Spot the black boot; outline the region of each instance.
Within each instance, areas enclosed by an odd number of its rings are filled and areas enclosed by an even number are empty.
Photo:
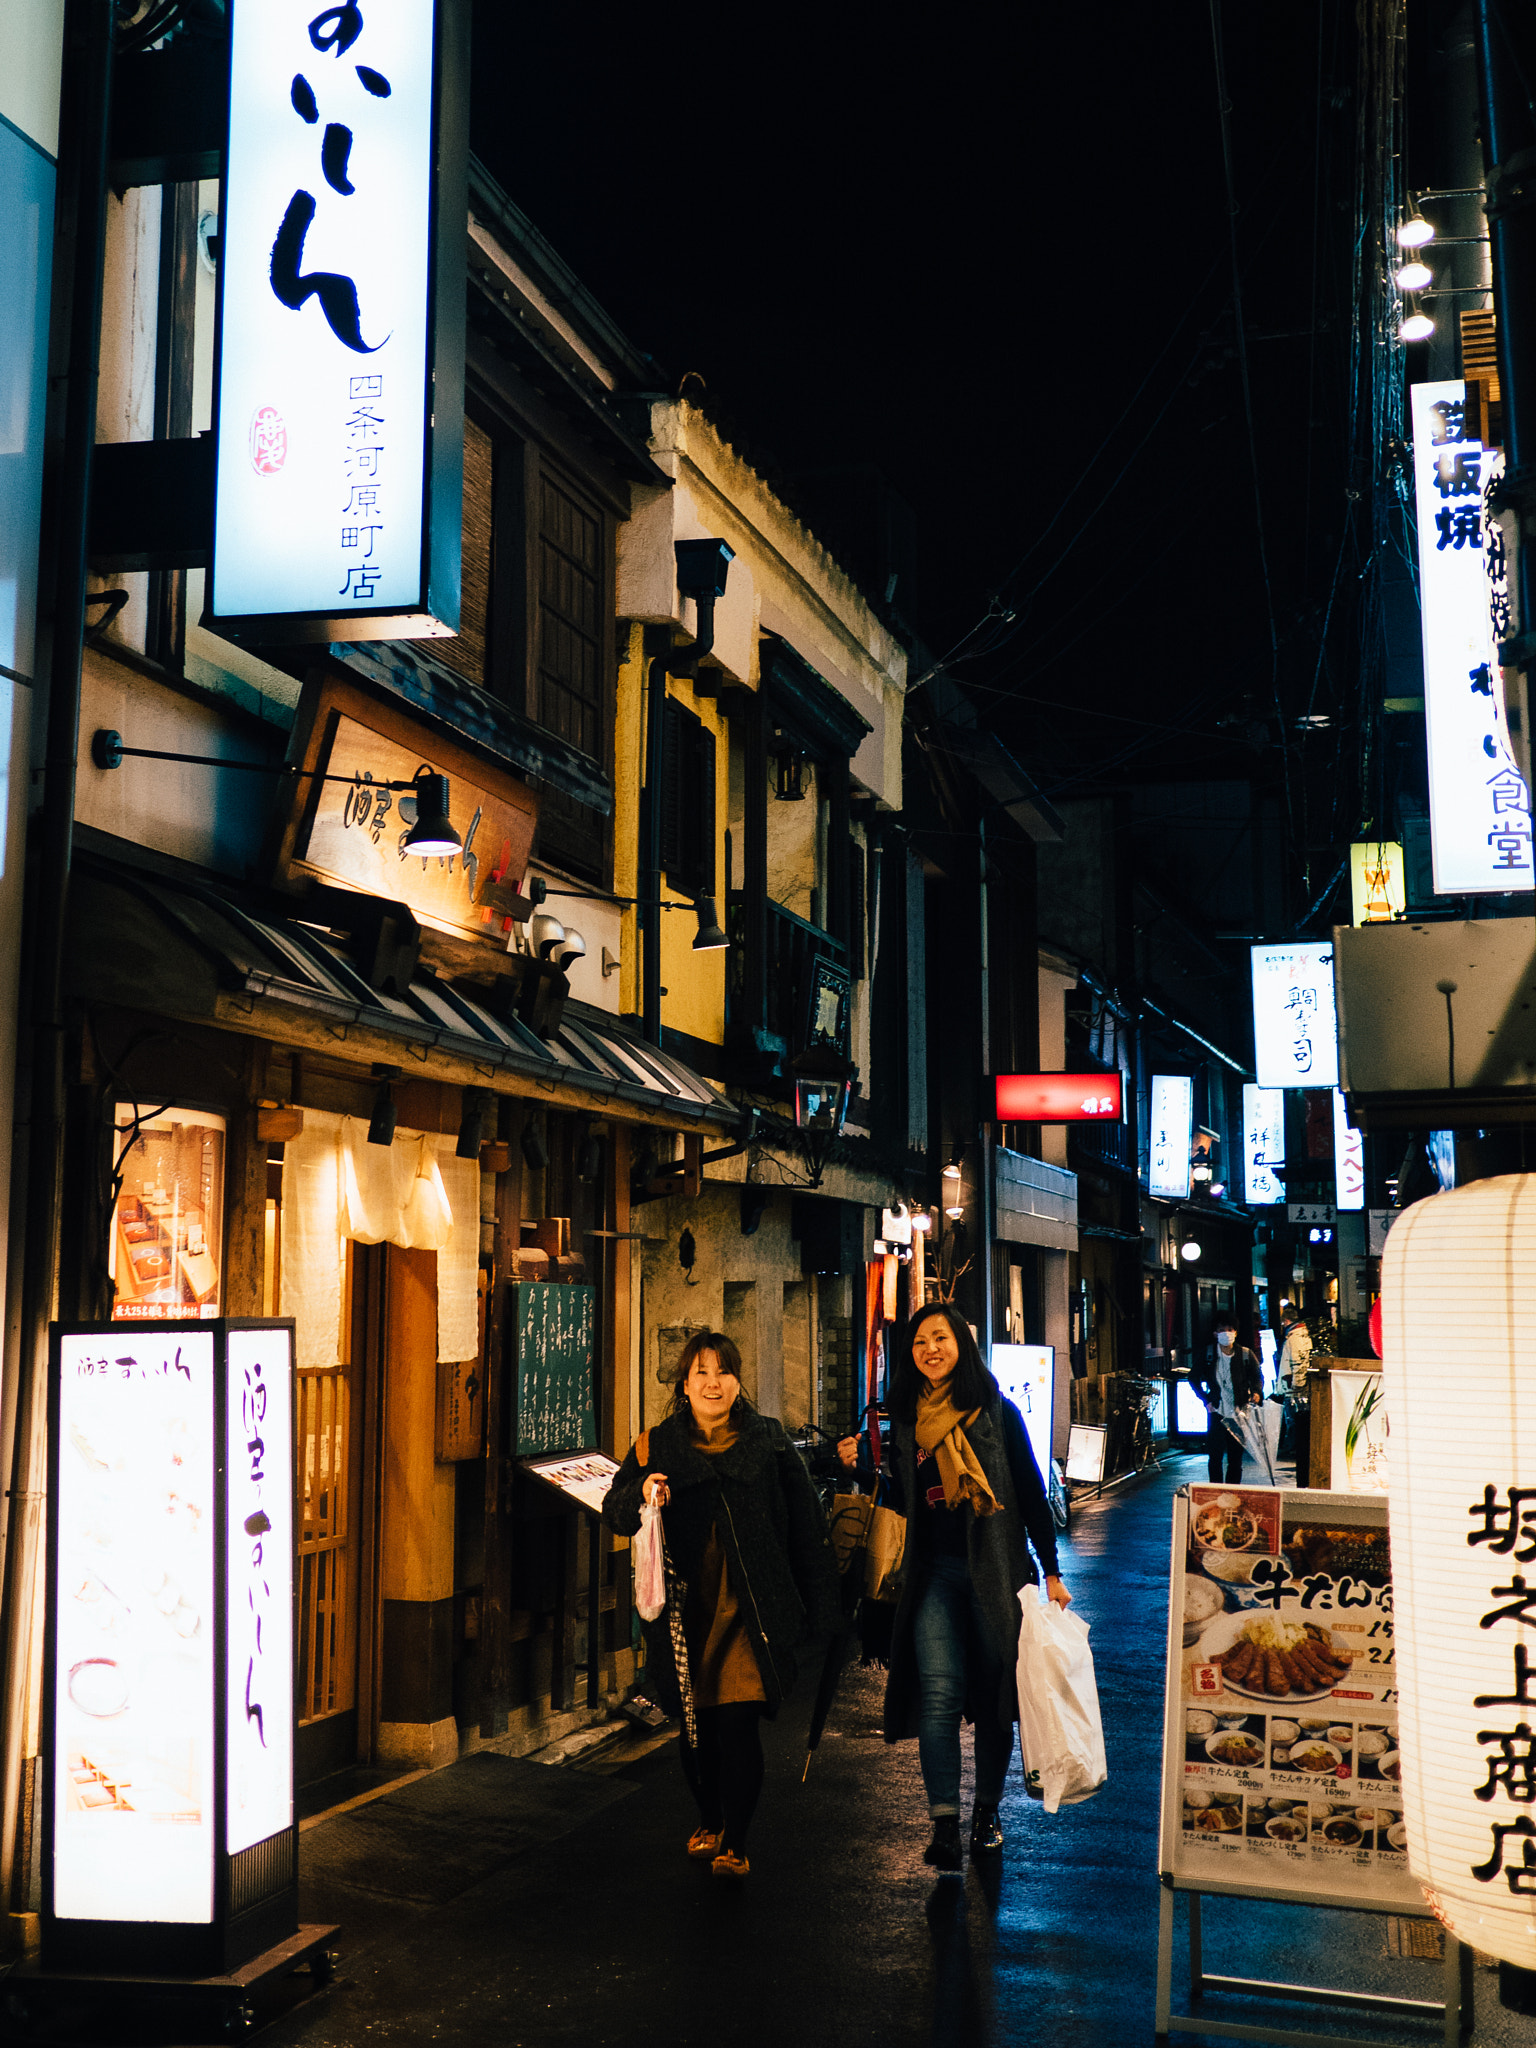
[[[996,1853],[1001,1850],[1004,1840],[996,1806],[978,1804],[973,1807],[970,1847],[972,1857]]]
[[[934,1816],[932,1840],[923,1854],[925,1863],[943,1872],[960,1872],[962,1865],[962,1854],[959,1819],[957,1815]]]

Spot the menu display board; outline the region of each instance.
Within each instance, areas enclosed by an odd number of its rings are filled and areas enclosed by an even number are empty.
[[[1385,1496],[1191,1485],[1175,1502],[1160,1868],[1186,1889],[1277,1895],[1309,1901],[1424,1911],[1423,1894],[1408,1872],[1400,1781],[1391,1571]]]
[[[67,1919],[208,1923],[213,1915],[215,1608],[214,1334],[183,1329],[60,1336],[59,1345],[56,1556],[52,1669],[55,1727],[53,1911]]]
[[[566,1494],[592,1513],[600,1512],[620,1465],[610,1457],[598,1451],[576,1457],[533,1458],[521,1461],[525,1470]]]
[[[120,1321],[148,1321],[192,1318],[213,1319],[220,1314],[223,1226],[225,1119],[213,1112],[171,1106],[121,1102],[116,1106],[114,1167],[118,1185],[110,1228],[108,1267],[114,1290],[112,1317]]]
[[[591,1285],[524,1282],[516,1286],[515,1320],[517,1363],[517,1456],[585,1450],[594,1444],[596,1433],[592,1390],[595,1290]]]

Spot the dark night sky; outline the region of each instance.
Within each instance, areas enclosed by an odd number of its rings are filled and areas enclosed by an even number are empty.
[[[474,148],[625,329],[670,375],[699,371],[723,424],[797,506],[808,500],[807,470],[876,463],[917,512],[917,575],[896,601],[939,653],[976,625],[998,589],[1019,615],[1005,645],[965,670],[999,729],[1052,785],[1133,745],[1126,772],[1267,772],[1277,726],[1259,749],[1216,721],[1272,712],[1269,630],[1238,368],[1210,16],[1202,0],[1157,7],[970,9],[902,17],[887,10],[789,7],[735,26],[725,9],[476,8]],[[1304,706],[1318,657],[1318,624],[1343,526],[1354,46],[1344,0],[1224,0],[1241,270],[1266,533],[1287,716]]]

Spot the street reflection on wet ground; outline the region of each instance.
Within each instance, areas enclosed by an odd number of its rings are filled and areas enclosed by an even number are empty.
[[[1111,1776],[1096,1798],[1051,1817],[1024,1795],[1015,1761],[1002,1816],[1008,1842],[996,1865],[938,1881],[920,1860],[929,1831],[914,1742],[888,1748],[880,1737],[882,1673],[850,1667],[805,1783],[801,1782],[813,1672],[767,1735],[768,1773],[744,1887],[725,1887],[681,1853],[694,1819],[671,1744],[628,1760],[601,1751],[587,1766],[494,1768],[479,1758],[411,1786],[366,1826],[355,1814],[324,1822],[304,1836],[305,1920],[339,1921],[340,1982],[276,2024],[263,2039],[300,2048],[358,2048],[365,2042],[696,2048],[694,2044],[794,2042],[812,2048],[988,2048],[1021,2042],[1087,2048],[1152,2039],[1157,1928],[1157,1845],[1171,1496],[1178,1485],[1205,1478],[1203,1458],[1180,1457],[1075,1510],[1062,1569],[1091,1628]],[[1205,1906],[1206,1967],[1234,1974],[1432,2000],[1440,1994],[1439,1966],[1390,1954],[1384,1917],[1219,1899]],[[1317,2007],[1265,2011],[1229,1998],[1208,2011],[1346,2039],[1425,2041],[1427,2030]],[[1502,2013],[1491,1973],[1477,1971],[1477,2044],[1536,2044],[1536,2023]],[[1174,1984],[1188,1982],[1182,1902]],[[549,1769],[550,1783],[525,1794],[528,1771]]]

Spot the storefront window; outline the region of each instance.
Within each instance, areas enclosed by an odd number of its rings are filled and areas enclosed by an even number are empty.
[[[216,1318],[221,1305],[225,1119],[215,1113],[163,1105],[118,1103],[115,1120],[114,1157],[116,1197],[112,1213],[109,1269],[114,1291],[113,1320],[153,1320],[180,1317]]]

